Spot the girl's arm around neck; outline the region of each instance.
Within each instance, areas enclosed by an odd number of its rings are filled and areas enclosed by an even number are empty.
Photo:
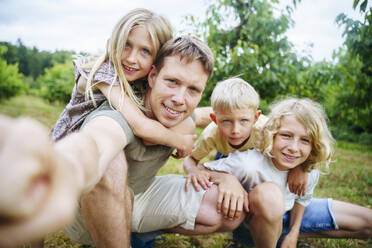
[[[119,111],[125,117],[132,129],[134,134],[144,140],[153,144],[159,144],[175,148],[178,150],[179,157],[184,157],[192,152],[194,140],[196,136],[189,130],[194,130],[195,127],[190,127],[190,120],[186,120],[174,128],[176,131],[166,128],[159,122],[146,117],[144,113],[131,101],[129,97],[125,95],[123,103],[120,107],[120,101],[121,91],[119,86],[113,86],[110,93],[110,86],[106,84],[101,83],[96,86],[104,94],[107,99],[109,99],[113,107]],[[190,128],[181,127],[180,129],[176,127],[184,125]]]

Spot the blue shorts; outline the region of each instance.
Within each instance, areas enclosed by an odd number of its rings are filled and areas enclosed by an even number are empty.
[[[311,202],[305,209],[304,215],[302,221],[300,229],[300,233],[313,232],[332,230],[337,230],[338,228],[333,215],[332,208],[332,198],[325,199],[313,198]],[[248,246],[254,246],[253,238],[250,233],[247,225],[243,222],[233,233],[233,239],[238,242],[239,242]],[[284,237],[288,232],[290,219],[290,211],[287,211],[283,217],[283,228],[281,236],[278,242],[278,246],[280,244]]]

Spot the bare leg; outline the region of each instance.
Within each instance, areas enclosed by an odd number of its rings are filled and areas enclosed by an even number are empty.
[[[204,196],[195,221],[195,226],[194,230],[187,230],[177,227],[166,231],[174,232],[186,235],[194,235],[209,234],[218,231],[222,232],[227,231],[233,230],[238,227],[245,218],[245,214],[242,214],[240,218],[232,220],[223,217],[222,214],[217,213],[217,209],[216,209],[218,194],[218,189],[216,185],[214,185],[209,189],[207,190]]]
[[[250,212],[247,219],[252,236],[257,247],[276,247],[276,244],[281,234],[282,228],[282,219],[284,212],[284,200],[283,195],[279,187],[275,183],[266,182],[255,187],[249,194],[249,206]]]
[[[129,247],[130,243],[130,223],[132,207],[132,199],[131,194],[127,185],[127,164],[124,153],[121,152],[110,164],[106,170],[100,182],[86,195],[81,199],[82,212],[86,225],[97,247]]]
[[[311,238],[356,238],[363,239],[372,238],[372,210],[368,208],[345,202],[333,200],[332,208],[334,216],[336,222],[339,227],[339,230],[317,232],[311,233],[304,233],[300,234],[300,237]]]

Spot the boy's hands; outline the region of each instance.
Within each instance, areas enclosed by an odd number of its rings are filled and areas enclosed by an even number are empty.
[[[185,190],[187,192],[189,188],[190,183],[192,183],[196,191],[199,192],[200,190],[199,185],[205,190],[206,190],[212,186],[211,182],[209,181],[210,177],[210,173],[206,172],[208,171],[200,170],[199,168],[195,167],[188,175],[186,179]]]
[[[217,203],[217,212],[221,214],[221,209],[224,217],[231,219],[235,218],[239,218],[243,210],[249,213],[248,200],[248,194],[242,186],[235,176],[229,174],[221,173],[217,173],[221,175],[217,176],[219,177],[215,177],[215,183],[218,184],[219,193]]]
[[[303,170],[301,166],[297,166],[289,171],[287,182],[290,190],[291,192],[300,196],[305,196],[308,182],[308,173]]]
[[[180,143],[181,146],[177,148],[177,152],[174,154],[172,154],[173,157],[177,159],[184,158],[190,155],[194,147],[194,142],[197,137],[197,135],[195,134],[183,134],[182,136],[181,134],[182,140]]]

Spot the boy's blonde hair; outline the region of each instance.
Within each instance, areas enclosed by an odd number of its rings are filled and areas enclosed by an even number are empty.
[[[272,150],[274,137],[280,128],[281,120],[284,116],[294,115],[299,122],[305,127],[311,139],[311,143],[312,147],[311,152],[307,160],[302,164],[304,171],[310,171],[313,169],[318,168],[323,164],[328,169],[329,164],[334,151],[334,140],[328,128],[326,121],[327,118],[324,111],[323,107],[319,104],[309,99],[287,98],[272,105],[270,114],[268,116],[268,120],[265,125],[263,131],[263,138],[261,146],[261,151],[266,155],[272,157],[271,150]]]
[[[259,95],[252,86],[241,78],[231,78],[218,83],[217,84],[212,92],[211,99],[211,104],[214,112],[227,110],[237,109],[252,108],[257,109],[259,105]]]
[[[139,8],[131,11],[123,17],[119,21],[114,28],[110,38],[107,42],[105,54],[95,59],[93,63],[88,63],[80,66],[86,69],[91,69],[91,72],[87,81],[86,96],[90,96],[94,102],[93,95],[92,86],[94,75],[104,62],[109,61],[114,65],[115,74],[114,81],[118,77],[121,84],[122,96],[125,92],[139,107],[142,107],[142,102],[134,93],[130,85],[126,79],[121,63],[121,59],[129,34],[133,28],[140,25],[146,27],[146,28],[150,35],[154,49],[152,55],[154,60],[159,49],[166,41],[171,39],[173,35],[172,27],[169,21],[164,17],[156,14],[146,9]]]
[[[199,39],[195,37],[189,36],[180,36],[168,41],[162,46],[158,53],[154,64],[159,72],[164,64],[164,58],[172,56],[180,56],[181,60],[185,59],[187,62],[191,62],[195,60],[199,60],[202,63],[204,70],[207,74],[209,79],[213,73],[214,63],[214,57],[212,52],[208,45]]]

